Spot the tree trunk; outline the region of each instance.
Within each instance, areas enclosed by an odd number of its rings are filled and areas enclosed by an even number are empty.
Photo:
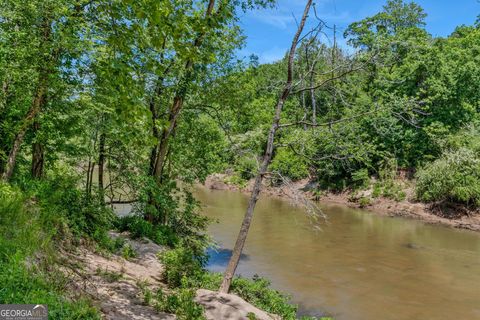
[[[248,234],[257,200],[262,187],[262,182],[272,158],[275,135],[279,127],[283,106],[291,91],[292,86],[294,57],[299,38],[302,32],[311,6],[312,0],[308,0],[305,7],[302,18],[292,42],[289,54],[287,76],[287,81],[275,108],[275,115],[269,133],[265,152],[260,169],[255,178],[255,182],[244,218],[228,265],[219,292],[228,293],[234,275]]]
[[[32,103],[15,137],[7,159],[4,171],[1,179],[7,182],[11,179],[15,166],[17,157],[24,139],[27,130],[39,113],[40,113],[42,105],[44,101],[48,86],[48,79],[50,71],[49,64],[53,61],[45,60],[43,65],[38,66],[39,74],[39,78]],[[51,21],[47,18],[43,18],[42,29],[43,32],[41,45],[44,49],[48,49],[47,45],[51,38]]]
[[[2,115],[7,104],[8,98],[9,87],[9,83],[8,80],[4,80],[2,84],[2,90],[0,100],[0,115]],[[4,172],[5,166],[5,159],[3,155],[4,155],[8,152],[5,145],[4,140],[3,142],[0,138],[0,144],[1,142],[0,149],[0,177],[2,177]],[[1,116],[0,117],[0,121],[4,121]]]
[[[86,179],[85,192],[88,198],[88,195],[89,197],[88,193],[90,182],[90,174],[91,162],[89,159],[88,164],[88,165],[86,173]]]
[[[98,170],[98,183],[99,197],[101,202],[104,203],[104,177],[105,155],[105,143],[106,137],[105,133],[101,133],[100,135],[99,144],[99,149]]]
[[[30,108],[26,115],[20,128],[14,139],[14,141],[6,163],[4,173],[3,171],[2,179],[7,182],[11,179],[15,166],[17,157],[24,139],[27,130],[30,125],[34,120],[37,115],[40,111],[42,103],[46,90],[46,75],[44,75],[41,80],[36,92],[34,99]]]
[[[92,162],[91,165],[89,164],[90,171],[87,174],[89,175],[88,179],[89,183],[87,186],[87,197],[90,198],[92,192],[93,178],[94,170],[96,165],[95,162]]]
[[[315,93],[313,87],[313,75],[311,76],[310,87],[311,87],[310,92],[312,107],[312,122],[315,126],[317,124],[316,119],[317,119],[316,112],[317,114],[316,105],[316,100]]]
[[[163,84],[164,78],[159,76],[156,86],[149,103],[149,108],[151,113],[152,127],[152,135],[156,140],[160,139],[160,135],[159,131],[157,127],[158,114],[157,107],[157,103],[156,99],[159,99],[163,91]],[[154,145],[156,146],[152,147],[150,158],[149,173],[152,176],[154,176],[156,157],[157,159],[158,145]]]
[[[161,181],[163,170],[165,163],[169,140],[171,136],[174,132],[177,125],[177,120],[183,105],[184,100],[186,93],[186,85],[190,82],[192,77],[193,60],[189,59],[185,65],[185,77],[180,83],[180,88],[174,98],[172,106],[169,113],[169,127],[162,130],[157,148],[155,149],[156,156],[153,174],[157,182],[160,183]],[[214,8],[215,0],[209,0],[208,6],[205,15],[206,20],[211,16]],[[201,46],[205,32],[201,32],[195,40],[193,47],[197,48]]]
[[[165,163],[168,146],[170,136],[172,135],[177,125],[177,119],[181,109],[183,105],[183,97],[177,95],[174,100],[173,106],[170,112],[169,118],[168,120],[170,124],[168,128],[163,128],[161,136],[157,149],[157,157],[155,162],[154,171],[154,175],[158,183],[160,184],[163,172],[163,168]]]
[[[32,165],[31,172],[32,178],[37,179],[39,179],[43,177],[44,167],[44,147],[42,143],[38,141],[37,141],[33,143],[32,148]],[[40,128],[40,124],[39,124],[38,120],[34,120],[33,127],[34,133],[37,133]]]

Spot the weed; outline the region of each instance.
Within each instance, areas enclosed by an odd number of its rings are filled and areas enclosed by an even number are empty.
[[[136,252],[130,244],[125,244],[122,249],[122,257],[127,260],[131,260],[137,257],[137,253]]]
[[[106,281],[111,283],[116,282],[123,278],[123,273],[121,272],[111,271],[107,269],[105,269],[97,268],[96,273],[96,275],[100,276],[106,280]]]

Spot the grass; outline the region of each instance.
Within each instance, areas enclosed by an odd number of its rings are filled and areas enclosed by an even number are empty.
[[[65,221],[59,215],[49,214],[48,209],[39,205],[39,201],[17,188],[4,184],[0,184],[0,304],[47,304],[49,311],[49,319],[101,319],[99,312],[93,307],[88,299],[78,295],[74,297],[68,289],[68,281],[56,267],[56,254],[54,241],[58,235],[57,231],[66,232]],[[51,228],[55,224],[55,229]]]
[[[120,272],[113,271],[106,269],[97,268],[96,273],[96,275],[100,276],[110,283],[116,282],[123,278],[123,274],[124,273]]]

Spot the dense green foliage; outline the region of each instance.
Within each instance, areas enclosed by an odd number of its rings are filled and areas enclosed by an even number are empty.
[[[467,205],[476,207],[480,206],[480,157],[472,151],[461,147],[459,150],[447,152],[427,167],[421,169],[417,174],[417,193],[419,198],[426,201],[447,201],[455,203],[462,203]]]
[[[421,167],[416,174],[416,192],[417,198],[423,201],[432,202],[436,205],[440,205],[453,206],[455,212],[451,212],[446,216],[458,216],[463,213],[459,210],[458,205],[474,210],[480,206],[480,177],[478,173],[480,164],[480,138],[477,121],[475,121],[456,133],[445,137],[437,142],[438,147],[442,150],[441,154],[436,160]]]

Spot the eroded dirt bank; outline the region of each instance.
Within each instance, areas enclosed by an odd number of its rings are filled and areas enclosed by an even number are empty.
[[[166,295],[173,293],[162,280],[162,275],[164,267],[157,257],[159,253],[168,249],[160,246],[147,239],[132,240],[127,233],[110,232],[110,238],[122,238],[129,247],[132,255],[127,259],[119,255],[111,254],[101,254],[83,245],[72,252],[62,252],[64,263],[63,273],[67,275],[71,282],[73,292],[81,292],[90,296],[101,312],[104,319],[113,320],[170,320],[177,319],[176,315],[160,311],[147,296],[159,291]],[[259,320],[272,320],[281,319],[277,316],[260,310],[234,294],[223,294],[198,288],[195,301],[204,307],[204,317],[209,320],[223,319],[228,320],[248,320],[253,316]]]
[[[316,197],[312,191],[314,186],[308,179],[304,179],[277,187],[272,186],[267,182],[265,182],[261,194],[297,200],[301,194],[308,199],[326,203],[343,205],[354,208],[361,208],[379,215],[395,217],[405,217],[420,220],[426,223],[443,225],[456,228],[466,229],[474,231],[480,231],[480,215],[478,212],[466,211],[461,208],[439,208],[432,205],[413,201],[411,195],[408,195],[406,200],[400,201],[395,201],[384,197],[372,198],[368,204],[362,206],[358,202],[352,201],[351,193],[327,193]],[[205,182],[205,186],[210,189],[239,191],[249,193],[253,184],[253,180],[249,181],[245,187],[240,187],[236,185],[227,183],[229,177],[224,174],[215,174],[208,177]]]

